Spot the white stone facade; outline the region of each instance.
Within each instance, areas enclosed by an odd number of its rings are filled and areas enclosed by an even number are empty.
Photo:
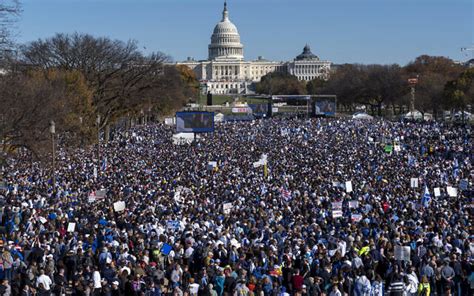
[[[236,26],[230,21],[226,3],[224,3],[224,10],[222,14],[222,20],[215,26],[208,49],[209,51],[208,60],[202,61],[198,61],[188,58],[188,61],[177,63],[180,65],[185,65],[192,69],[201,83],[204,92],[210,91],[213,94],[245,94],[252,93],[253,85],[261,79],[265,75],[272,72],[286,72],[298,77],[298,79],[308,81],[317,78],[327,79],[329,72],[331,63],[328,61],[322,61],[316,56],[312,54],[308,46],[306,46],[302,54],[297,57],[294,61],[288,62],[279,62],[269,61],[262,58],[252,61],[244,61],[243,46],[240,41],[240,36]]]

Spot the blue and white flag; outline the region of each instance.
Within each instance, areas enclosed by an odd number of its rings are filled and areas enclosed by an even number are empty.
[[[416,164],[416,158],[414,156],[410,155],[408,155],[408,165],[411,166],[415,166]]]
[[[454,159],[453,168],[453,177],[456,178],[458,177],[459,173],[459,164],[457,158]]]
[[[424,193],[422,199],[422,204],[424,207],[428,207],[429,204],[431,200],[431,196],[428,188],[425,184],[425,188]]]
[[[107,170],[107,159],[105,156],[101,163],[101,171],[103,171]]]

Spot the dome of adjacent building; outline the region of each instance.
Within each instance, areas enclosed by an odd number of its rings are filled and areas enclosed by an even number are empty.
[[[312,53],[309,45],[307,43],[303,50],[303,53],[297,56],[296,59],[297,60],[319,60],[319,57]]]
[[[211,37],[211,43],[209,46],[209,60],[220,59],[224,58],[227,59],[243,59],[243,46],[240,42],[240,36],[238,32],[237,28],[229,19],[227,7],[227,3],[225,1],[222,19],[215,27],[213,33]]]

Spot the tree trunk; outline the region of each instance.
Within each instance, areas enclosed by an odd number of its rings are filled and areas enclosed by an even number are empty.
[[[105,126],[104,133],[104,140],[105,144],[109,144],[108,143],[110,139],[110,124],[108,124]]]

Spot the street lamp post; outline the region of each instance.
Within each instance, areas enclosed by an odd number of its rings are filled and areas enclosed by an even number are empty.
[[[52,143],[52,173],[53,191],[54,191],[56,187],[55,168],[55,143],[54,139],[55,135],[55,122],[52,120],[51,119],[50,126],[50,131]]]

